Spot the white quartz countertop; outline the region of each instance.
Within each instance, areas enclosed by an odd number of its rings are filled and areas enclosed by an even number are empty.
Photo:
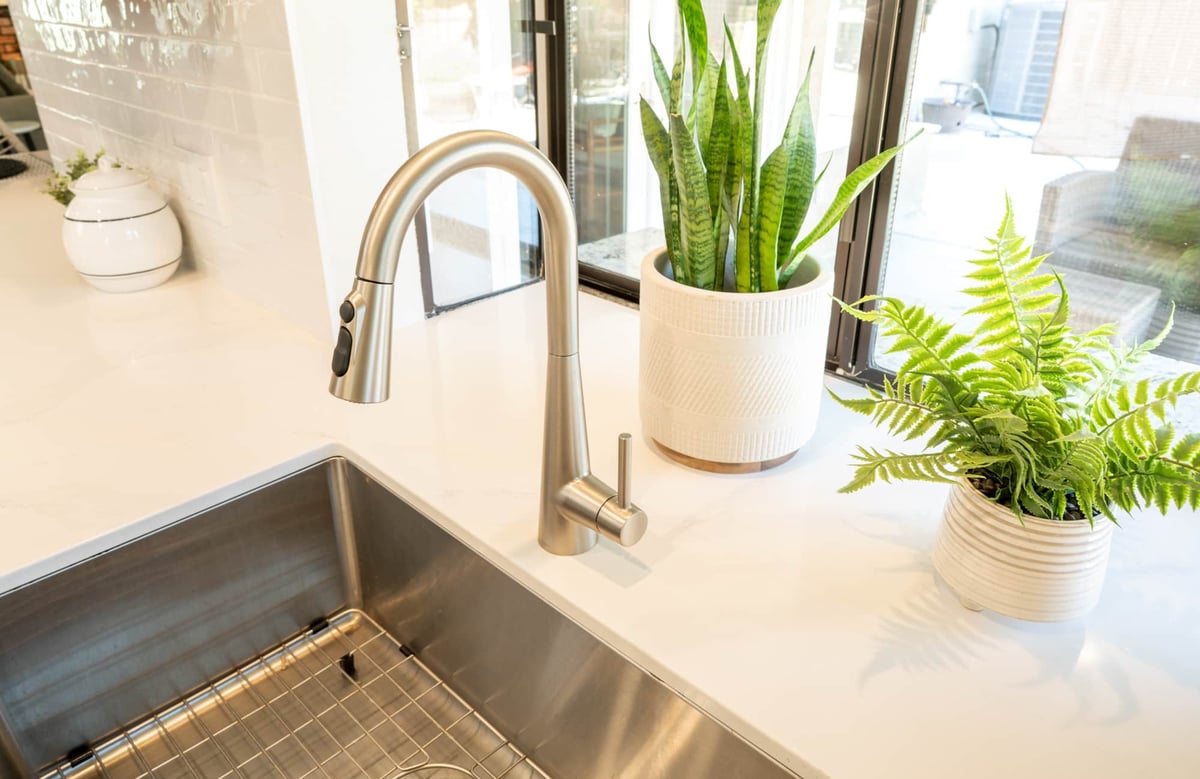
[[[72,272],[58,244],[58,207],[0,184],[0,304],[4,365],[0,374],[0,592],[330,454],[347,453],[490,559],[802,776],[847,779],[886,777],[1196,777],[1200,770],[1200,526],[1192,513],[1133,517],[1117,532],[1104,597],[1085,620],[1055,625],[1028,624],[964,610],[933,572],[930,551],[946,487],[914,484],[838,496],[853,445],[888,443],[862,420],[826,402],[817,436],[792,462],[762,475],[716,476],[683,469],[655,453],[637,434],[637,312],[585,295],[581,301],[581,350],[594,470],[610,482],[615,475],[615,438],[623,430],[635,432],[635,498],[650,514],[649,532],[638,545],[624,550],[606,541],[578,558],[557,558],[539,550],[536,535],[545,345],[543,288],[529,287],[396,331],[391,400],[383,406],[354,406],[326,394],[330,347],[197,273],[183,274],[155,290],[120,297],[92,291]]]

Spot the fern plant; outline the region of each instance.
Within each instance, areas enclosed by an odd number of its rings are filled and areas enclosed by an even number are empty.
[[[745,70],[728,24],[723,30],[730,61],[710,54],[708,25],[699,0],[677,0],[685,44],[680,46],[670,71],[651,42],[653,75],[668,117],[664,123],[644,97],[640,105],[642,129],[649,156],[659,178],[662,214],[674,280],[701,289],[721,290],[732,239],[737,292],[773,291],[785,287],[801,264],[809,248],[838,224],[847,209],[901,149],[894,146],[857,167],[840,185],[830,207],[806,235],[799,234],[824,171],[816,171],[816,139],[809,95],[813,58],[791,108],[780,144],[762,159],[762,122],[765,99],[764,64],[773,22],[783,0],[758,0],[756,18],[756,46],[753,70]]]
[[[838,302],[844,312],[877,326],[881,335],[893,340],[887,352],[905,355],[896,377],[863,399],[834,398],[904,440],[924,440],[926,451],[912,454],[858,447],[855,476],[841,491],[852,492],[876,482],[902,479],[955,482],[965,477],[990,482],[994,498],[1017,514],[1060,520],[1072,513],[1090,520],[1101,514],[1116,523],[1115,509],[1200,507],[1200,432],[1179,433],[1168,417],[1181,397],[1200,393],[1200,372],[1189,372],[1166,380],[1134,379],[1133,368],[1165,338],[1172,321],[1155,337],[1131,347],[1113,345],[1111,325],[1078,335],[1068,326],[1069,298],[1058,274],[1039,272],[1046,256],[1034,256],[1014,226],[1011,202],[1007,201],[1003,222],[968,276],[972,283],[964,290],[976,303],[966,314],[983,318],[974,332],[960,332],[922,307],[884,296],[869,296],[852,304]]]

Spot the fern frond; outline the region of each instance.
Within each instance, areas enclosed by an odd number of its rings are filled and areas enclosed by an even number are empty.
[[[893,340],[888,353],[907,353],[907,357],[897,372],[898,381],[904,383],[908,374],[935,374],[943,378],[956,395],[965,392],[966,388],[958,378],[981,358],[971,349],[971,337],[954,331],[953,326],[918,305],[906,305],[892,298],[880,298],[877,307],[873,313],[883,335]]]
[[[1093,331],[1082,339],[1081,350],[1088,349],[1087,355],[1091,359],[1096,379],[1084,405],[1089,407],[1099,398],[1111,393],[1116,388],[1129,380],[1137,366],[1155,349],[1159,346],[1173,328],[1174,305],[1172,304],[1166,323],[1158,333],[1146,340],[1129,347],[1113,347],[1108,339],[1113,335],[1112,328]]]
[[[937,427],[945,423],[942,409],[927,404],[925,400],[928,394],[925,380],[918,378],[910,381],[906,384],[894,383],[885,378],[883,392],[871,388],[869,399],[845,399],[830,391],[831,396],[839,403],[850,410],[869,416],[876,425],[884,428],[893,435],[901,436],[905,441],[928,435]]]
[[[859,446],[852,458],[858,463],[853,479],[838,491],[845,493],[855,492],[878,481],[888,483],[899,480],[912,480],[951,483],[955,483],[962,474],[953,458],[945,452],[914,454],[901,454],[890,450],[880,451]]]
[[[1055,283],[1055,276],[1047,274],[1035,275],[1046,256],[1033,256],[1030,248],[1016,232],[1011,200],[1006,196],[1005,214],[995,238],[989,240],[989,248],[971,263],[979,268],[967,277],[979,283],[962,290],[981,301],[965,313],[984,317],[979,329],[978,345],[982,347],[1018,347],[1029,343],[1024,332],[1030,319],[1036,316],[1040,310],[1055,303],[1060,296],[1045,291]]]
[[[1140,437],[1143,441],[1153,439],[1155,428],[1165,420],[1167,410],[1173,408],[1181,397],[1200,393],[1200,371],[1192,371],[1157,384],[1148,378],[1132,383],[1120,385],[1115,392],[1096,398],[1091,407],[1091,424],[1098,435],[1109,437],[1122,451],[1131,452],[1137,451],[1137,443],[1133,437]]]
[[[1125,461],[1125,467],[1109,475],[1106,482],[1107,491],[1112,502],[1123,510],[1129,512],[1141,505],[1152,506],[1165,513],[1170,507],[1200,509],[1200,469],[1166,458],[1154,458],[1142,461]]]
[[[1068,441],[1064,441],[1066,448],[1057,464],[1040,474],[1035,481],[1039,489],[1054,496],[1056,501],[1054,516],[1061,516],[1065,509],[1067,496],[1073,494],[1084,517],[1091,517],[1100,503],[1105,503],[1104,483],[1107,477],[1108,459],[1106,448],[1102,439],[1086,431],[1079,431]]]

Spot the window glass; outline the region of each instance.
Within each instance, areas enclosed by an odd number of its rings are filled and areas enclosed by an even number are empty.
[[[580,233],[580,258],[586,274],[589,265],[636,279],[644,254],[664,244],[657,177],[650,163],[641,136],[638,101],[644,94],[662,115],[650,67],[650,39],[669,64],[680,39],[675,0],[573,0],[575,27],[572,42],[574,193]],[[818,167],[829,161],[832,174],[823,180],[809,215],[814,222],[831,200],[846,167],[856,93],[858,60],[866,0],[818,0],[784,4],[777,16],[767,62],[768,93],[762,145],[769,150],[777,143],[812,50],[816,49],[812,94],[817,129]],[[707,0],[703,3],[709,22],[710,49],[721,56],[721,19],[727,20],[745,64],[753,63],[756,0]],[[832,264],[836,237],[831,233],[812,252],[824,262]]]
[[[1113,321],[1124,342],[1140,341],[1159,331],[1175,303],[1175,329],[1144,368],[1152,373],[1177,373],[1200,361],[1200,100],[1200,58],[1191,46],[1171,45],[1185,19],[1109,0],[926,2],[919,21],[905,107],[906,137],[920,126],[925,133],[905,151],[884,217],[890,222],[883,254],[881,293],[923,304],[956,321],[972,303],[961,293],[969,263],[999,224],[1006,191],[1013,201],[1018,231],[1033,241],[1036,253],[1052,253],[1049,264],[1062,275],[1069,293],[1073,324],[1082,330]],[[872,346],[872,365],[894,371],[898,362],[880,338]]]
[[[537,109],[533,84],[533,36],[522,30],[522,20],[532,19],[532,0],[489,1],[481,0],[410,0],[418,141],[421,146],[455,132],[472,129],[502,130],[537,144]],[[429,241],[429,268],[435,305],[440,308],[515,286],[538,277],[538,214],[530,196],[512,176],[498,171],[476,170],[460,174],[441,185],[426,202],[426,222]]]

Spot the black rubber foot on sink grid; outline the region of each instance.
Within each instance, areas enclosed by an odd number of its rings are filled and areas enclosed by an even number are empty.
[[[71,767],[77,767],[94,757],[94,753],[91,747],[87,743],[83,743],[73,748],[66,753],[65,757]]]

